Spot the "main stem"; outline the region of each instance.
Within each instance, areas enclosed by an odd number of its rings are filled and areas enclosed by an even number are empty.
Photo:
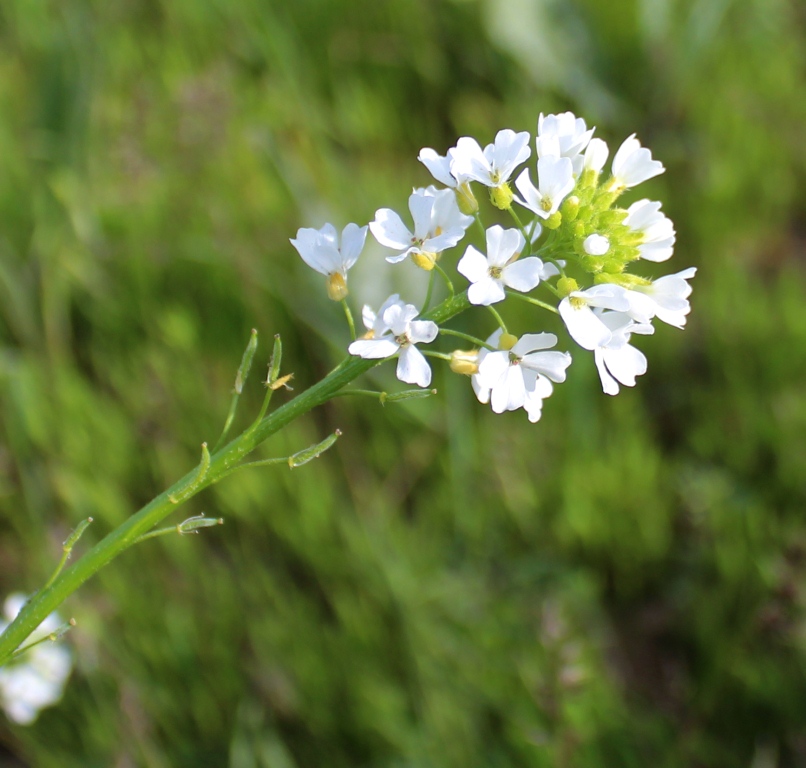
[[[139,538],[177,509],[179,504],[170,501],[170,496],[176,496],[191,484],[196,473],[194,468],[99,542],[69,569],[61,573],[51,584],[34,595],[0,637],[0,667],[4,664],[47,616],[96,572],[132,545]],[[229,443],[213,455],[205,480],[187,498],[214,482],[223,473],[234,466],[259,445],[287,424],[330,399],[346,385],[382,361],[351,357],[345,359],[325,378],[270,414]],[[470,307],[465,293],[450,298],[424,314],[422,318],[441,324]]]

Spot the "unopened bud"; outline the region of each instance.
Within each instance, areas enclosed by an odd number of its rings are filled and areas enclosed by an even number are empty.
[[[490,193],[490,199],[493,205],[501,210],[508,210],[511,206],[514,195],[510,188],[508,183],[504,183],[499,186],[491,188]]]
[[[345,277],[340,272],[334,272],[328,276],[326,284],[328,297],[334,301],[341,301],[349,294]]]
[[[478,372],[478,360],[479,352],[475,350],[468,351],[456,350],[451,353],[450,368],[454,373],[466,375],[472,375]]]
[[[573,292],[579,290],[579,285],[573,278],[563,277],[557,281],[557,291],[562,298],[565,298]]]
[[[503,333],[500,338],[498,344],[499,350],[507,351],[512,349],[518,341],[517,337],[511,334],[507,333]]]
[[[461,212],[466,215],[473,215],[478,212],[479,206],[470,186],[469,182],[464,182],[456,187],[454,191],[456,196],[457,204]]]
[[[544,225],[545,228],[551,230],[555,230],[559,228],[561,224],[563,219],[561,212],[557,211],[552,214],[545,220]]]
[[[436,253],[430,252],[420,251],[412,254],[411,257],[415,265],[426,271],[430,271],[434,269],[438,256]]]
[[[579,212],[580,204],[580,198],[574,195],[567,198],[563,203],[560,210],[563,218],[563,220],[570,222],[575,220]]]

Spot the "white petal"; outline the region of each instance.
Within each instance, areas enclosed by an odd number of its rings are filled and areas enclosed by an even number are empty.
[[[605,165],[609,152],[606,142],[597,138],[593,138],[590,142],[584,154],[584,168],[590,170],[600,172]]]
[[[501,413],[506,410],[515,410],[523,406],[526,394],[526,390],[522,373],[518,365],[509,365],[507,369],[492,388],[491,399],[492,410],[496,413]]]
[[[560,302],[559,312],[567,328],[569,333],[576,342],[585,349],[592,350],[600,346],[604,346],[611,338],[611,332],[593,312],[588,305],[577,307],[572,305],[569,299],[565,298]]]
[[[665,168],[660,162],[652,159],[650,150],[641,147],[640,143],[633,134],[622,143],[613,160],[612,169],[613,176],[627,187],[632,187],[657,175],[664,172]]]
[[[644,374],[647,369],[647,361],[643,352],[628,344],[616,350],[604,349],[603,354],[606,365],[611,374],[621,383],[627,386],[634,386],[636,382],[636,376]]]
[[[471,245],[467,249],[464,255],[457,264],[457,271],[465,277],[472,283],[476,282],[487,277],[489,265],[487,259],[475,247]]]
[[[466,229],[458,227],[446,231],[434,237],[430,237],[424,240],[422,244],[422,250],[428,252],[439,253],[453,247],[464,238]]]
[[[516,342],[511,351],[518,357],[522,357],[527,354],[535,351],[547,349],[554,347],[558,340],[556,335],[552,333],[540,333],[538,334],[525,334]]]
[[[426,359],[418,349],[414,345],[410,345],[403,348],[400,353],[396,373],[398,379],[406,383],[415,384],[424,388],[429,386],[432,376],[430,367]]]
[[[540,203],[542,198],[540,192],[531,181],[529,169],[524,169],[519,175],[515,182],[515,186],[521,194],[523,199],[515,197],[516,202],[532,211],[534,213],[544,219],[548,218],[548,213],[542,210]]]
[[[502,183],[509,179],[514,168],[527,160],[531,154],[529,144],[530,136],[528,132],[516,133],[510,129],[502,129],[495,137],[492,167],[499,174],[498,183]]]
[[[483,387],[491,389],[500,379],[511,365],[509,359],[509,353],[506,351],[488,352],[479,362],[479,370],[477,375],[479,382]]]
[[[359,356],[365,359],[380,359],[392,356],[398,352],[399,345],[391,339],[371,339],[367,340],[358,340],[351,343],[348,348],[350,354]]]
[[[629,302],[626,289],[621,286],[613,284],[600,284],[587,289],[583,291],[575,291],[570,294],[574,297],[581,298],[590,306],[611,309],[617,311],[627,311],[629,307]]]
[[[341,249],[342,261],[342,265],[345,270],[353,266],[357,260],[365,244],[366,237],[368,226],[359,227],[356,223],[348,223],[345,227],[342,233]]]
[[[376,211],[375,220],[369,223],[370,230],[379,243],[390,248],[407,250],[411,245],[414,239],[413,235],[403,223],[399,215],[391,209],[385,208]]]
[[[598,347],[594,352],[595,361],[604,393],[614,396],[618,394],[620,390],[618,383],[610,374],[604,362],[604,350]]]
[[[486,230],[487,256],[490,266],[504,267],[514,255],[522,252],[525,247],[525,241],[521,233],[516,229],[504,229],[498,225],[494,225]]]
[[[539,284],[544,265],[540,259],[536,257],[527,257],[507,265],[502,271],[501,278],[505,285],[518,291],[523,292],[527,292],[533,289]]]
[[[409,207],[414,223],[414,236],[419,242],[425,239],[429,236],[431,225],[431,219],[432,211],[435,200],[434,196],[424,189],[417,189],[409,196]]]
[[[453,188],[457,186],[456,180],[450,173],[451,160],[449,156],[443,157],[438,155],[436,151],[430,148],[423,148],[418,156],[418,160],[424,164],[430,172],[434,178],[447,186]]]
[[[438,326],[432,321],[426,320],[414,321],[409,324],[408,336],[412,343],[429,343],[433,342],[437,335],[439,330]]]
[[[468,289],[468,299],[471,304],[485,306],[502,301],[506,298],[505,290],[501,281],[486,275],[479,280],[473,283]]]
[[[463,137],[458,140],[456,147],[449,152],[451,159],[451,172],[457,179],[461,176],[474,180],[490,187],[490,166],[480,146],[476,140],[470,137]]]
[[[570,366],[572,359],[570,354],[557,351],[547,351],[528,354],[522,358],[521,366],[530,370],[535,371],[553,381],[560,383],[566,380],[566,370]]]

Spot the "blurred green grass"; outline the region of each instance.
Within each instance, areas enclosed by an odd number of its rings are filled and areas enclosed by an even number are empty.
[[[299,226],[368,221],[379,206],[403,207],[410,187],[430,182],[415,158],[422,145],[443,151],[464,134],[489,142],[501,126],[534,131],[537,114],[572,108],[613,145],[634,130],[669,170],[638,193],[662,199],[679,232],[674,268],[699,266],[688,330],[662,329],[642,343],[651,367],[638,386],[611,399],[601,395],[591,362],[578,358],[535,426],[519,414],[496,416],[476,404],[466,381],[437,372],[437,398],[382,408],[338,399],[273,439],[264,455],[284,455],[341,426],[345,437],[319,462],[294,472],[255,470],[203,494],[187,510],[225,516],[227,524],[196,537],[151,542],[123,556],[68,602],[78,665],[63,702],[26,729],[0,723],[0,764],[40,766],[231,766],[235,768],[334,766],[797,766],[806,762],[806,638],[804,621],[806,408],[805,145],[806,20],[801,4],[782,0],[479,1],[299,2],[8,0],[0,12],[0,593],[37,588],[50,573],[68,531],[88,514],[97,520],[82,544],[95,540],[193,465],[201,440],[214,440],[223,422],[235,369],[252,326],[267,340],[279,331],[298,388],[316,381],[342,354],[332,332],[339,315],[287,242]],[[401,266],[392,277],[375,278],[378,249],[367,252],[351,298],[376,298],[395,285],[417,289],[419,276]],[[262,393],[253,381],[241,407],[256,412]]]

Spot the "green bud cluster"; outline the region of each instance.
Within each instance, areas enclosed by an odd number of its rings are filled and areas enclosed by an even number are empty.
[[[542,252],[553,259],[570,258],[583,272],[593,276],[593,283],[616,283],[628,287],[637,283],[647,283],[644,279],[626,273],[628,266],[640,256],[638,246],[643,242],[642,235],[625,224],[627,211],[614,205],[621,191],[614,188],[611,179],[600,181],[600,174],[587,168],[581,173],[573,190],[565,199],[557,212],[541,223],[551,234]],[[584,244],[590,235],[600,235],[608,239],[609,247],[604,255],[593,255],[586,252]]]

